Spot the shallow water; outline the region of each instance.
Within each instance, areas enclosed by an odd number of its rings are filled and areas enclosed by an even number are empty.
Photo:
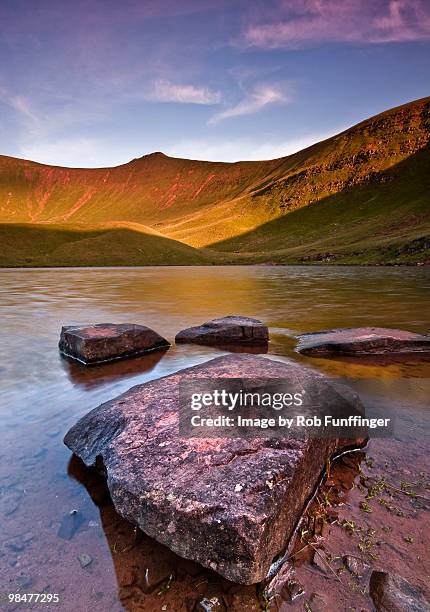
[[[293,333],[337,327],[372,325],[402,328],[419,332],[430,331],[430,270],[422,268],[276,267],[179,267],[175,268],[10,270],[0,270],[0,301],[1,331],[0,354],[0,591],[52,592],[61,594],[60,610],[119,610],[133,607],[121,596],[115,568],[115,533],[107,529],[98,509],[79,480],[62,437],[82,414],[134,385],[204,361],[220,354],[219,350],[185,344],[144,358],[87,369],[61,358],[57,346],[61,325],[98,322],[134,322],[149,325],[172,341],[177,330],[231,313],[258,317],[271,327],[270,353],[308,363],[331,376],[340,377],[357,390],[365,401],[395,408],[398,417],[396,436],[403,443],[398,460],[406,460],[408,450],[413,448],[429,449],[428,438],[430,383],[430,363],[409,361],[389,364],[304,358],[294,352]],[[62,520],[73,508],[79,511],[85,520],[70,541],[56,536]],[[162,609],[163,597],[156,606],[143,598],[137,609]],[[83,553],[91,556],[92,563],[83,569],[76,557]],[[176,601],[175,610],[186,609],[184,602]]]

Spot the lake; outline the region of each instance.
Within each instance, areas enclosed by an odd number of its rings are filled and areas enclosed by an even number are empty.
[[[225,314],[239,314],[259,318],[270,327],[271,337],[269,352],[278,358],[291,358],[350,384],[365,401],[388,406],[397,413],[396,441],[372,440],[370,449],[375,456],[389,456],[394,464],[428,472],[429,428],[430,362],[409,360],[384,363],[313,359],[295,354],[292,334],[338,327],[375,325],[430,332],[430,272],[429,268],[256,266],[220,267],[201,267],[57,269],[0,270],[0,308],[1,318],[0,373],[1,388],[0,405],[0,591],[60,593],[60,610],[185,610],[194,593],[200,593],[195,578],[199,568],[184,568],[166,593],[130,590],[115,557],[124,550],[132,529],[108,505],[100,511],[83,484],[87,478],[62,442],[63,435],[84,413],[135,385],[208,360],[222,353],[217,349],[185,344],[142,358],[87,369],[60,357],[57,347],[61,325],[101,322],[130,322],[148,325],[171,341],[179,330]],[[166,551],[144,535],[129,565],[141,555],[145,563],[162,564]],[[61,523],[71,510],[77,510],[84,520],[70,541],[57,536]],[[402,560],[407,573],[429,572],[428,557],[417,563],[415,550]],[[84,568],[78,558],[82,554],[89,555],[92,561]],[[249,590],[234,594],[242,604]]]

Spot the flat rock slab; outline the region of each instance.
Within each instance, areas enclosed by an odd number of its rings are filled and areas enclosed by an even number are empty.
[[[220,357],[162,378],[134,387],[124,394],[92,410],[72,427],[63,441],[88,466],[95,466],[106,478],[113,502],[118,513],[182,557],[196,561],[235,582],[249,584],[258,582],[265,578],[275,556],[283,552],[330,456],[341,448],[351,445],[351,440],[284,436],[260,438],[187,438],[179,436],[179,383],[190,380],[224,378],[252,379],[259,377],[287,380],[302,389],[317,384],[322,391],[318,397],[318,404],[328,407],[345,404],[355,410],[362,410],[358,396],[348,388],[293,362],[281,362],[254,355],[230,355]]]
[[[74,359],[86,365],[97,364],[122,359],[140,356],[151,351],[168,348],[170,346],[169,342],[153,330],[145,326],[136,324],[121,324],[104,323],[95,325],[79,326],[62,326],[59,347],[60,351],[66,356]]]
[[[214,319],[205,323],[200,326],[192,327],[181,331],[177,334],[175,339],[176,343],[193,343],[207,345],[226,345],[230,344],[253,345],[264,345],[268,343],[269,335],[268,328],[260,321],[254,318],[238,316],[227,316],[220,318]]]
[[[373,327],[366,327],[362,328],[349,328],[329,330],[320,332],[303,334],[298,336],[299,343],[296,350],[303,354],[319,356],[346,355],[350,356],[371,355],[396,355],[404,353],[422,353],[430,354],[430,335],[422,335],[402,330]]]

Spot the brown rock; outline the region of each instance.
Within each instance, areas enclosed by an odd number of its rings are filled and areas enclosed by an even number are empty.
[[[318,482],[327,460],[335,451],[352,442],[329,438],[298,438],[287,435],[267,438],[187,438],[178,436],[179,384],[190,379],[242,378],[249,379],[258,377],[280,379],[303,389],[318,388],[317,405],[333,409],[340,405],[357,408],[361,406],[356,394],[342,385],[336,385],[325,377],[293,362],[281,362],[254,355],[228,355],[136,387],[117,398],[98,407],[82,418],[66,435],[65,444],[89,466],[95,466],[107,476],[107,483],[117,512],[181,556],[194,560],[235,582],[252,584],[265,578],[275,556],[283,552],[307,501]]]
[[[59,344],[60,351],[66,356],[87,365],[96,364],[139,356],[151,351],[168,348],[170,344],[155,331],[143,325],[131,324],[118,324],[104,323],[86,326],[63,326]]]
[[[253,318],[238,316],[227,316],[206,322],[200,326],[193,327],[183,330],[177,334],[175,339],[176,343],[193,343],[207,345],[222,345],[229,344],[252,345],[264,345],[268,343],[269,336],[267,327],[260,321]]]
[[[378,571],[373,571],[370,578],[369,591],[377,612],[430,612],[430,605],[419,589],[413,586],[406,580],[400,576]]]
[[[298,335],[299,343],[296,350],[303,354],[319,356],[344,355],[354,356],[365,355],[390,355],[416,353],[430,353],[430,335],[422,335],[406,331],[394,329],[371,327],[363,328],[349,328],[329,330],[320,332]]]

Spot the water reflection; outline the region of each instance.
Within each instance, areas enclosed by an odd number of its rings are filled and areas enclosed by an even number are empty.
[[[126,380],[127,378],[131,378],[151,372],[165,355],[168,349],[164,350],[158,350],[137,358],[114,362],[105,364],[86,367],[72,359],[62,356],[61,364],[68,377],[73,385],[77,385],[89,390],[98,386],[105,385],[118,379]]]
[[[172,342],[177,331],[215,317],[236,314],[260,318],[272,328],[269,355],[280,359],[290,358],[307,364],[354,387],[367,403],[385,403],[398,412],[399,431],[392,452],[393,464],[404,465],[414,453],[414,463],[426,458],[428,427],[429,363],[410,360],[391,364],[344,360],[313,359],[295,354],[292,334],[328,328],[371,325],[402,328],[423,333],[429,331],[428,297],[430,286],[430,270],[422,268],[358,268],[254,267],[28,270],[0,270],[0,313],[2,324],[0,350],[0,583],[3,590],[31,587],[36,592],[48,588],[61,594],[63,610],[121,610],[135,600],[120,567],[133,564],[112,551],[124,549],[132,539],[131,527],[113,514],[111,505],[89,497],[83,477],[62,441],[63,435],[84,413],[133,386],[223,354],[222,349],[192,345],[172,346],[166,354],[154,353],[143,358],[87,369],[64,360],[57,351],[61,325],[104,321],[146,323]],[[212,590],[231,603],[255,597],[255,588],[240,590],[240,596],[233,588],[208,577],[210,589],[199,585],[199,578],[184,570],[177,595],[176,610],[185,609],[187,599]],[[57,537],[63,518],[74,509],[81,513],[85,520],[69,542]],[[142,610],[162,609],[163,595],[140,593],[139,605]],[[149,563],[149,543],[143,543],[139,556]],[[82,555],[89,555],[93,562],[82,567]],[[384,447],[375,439],[375,449]]]

